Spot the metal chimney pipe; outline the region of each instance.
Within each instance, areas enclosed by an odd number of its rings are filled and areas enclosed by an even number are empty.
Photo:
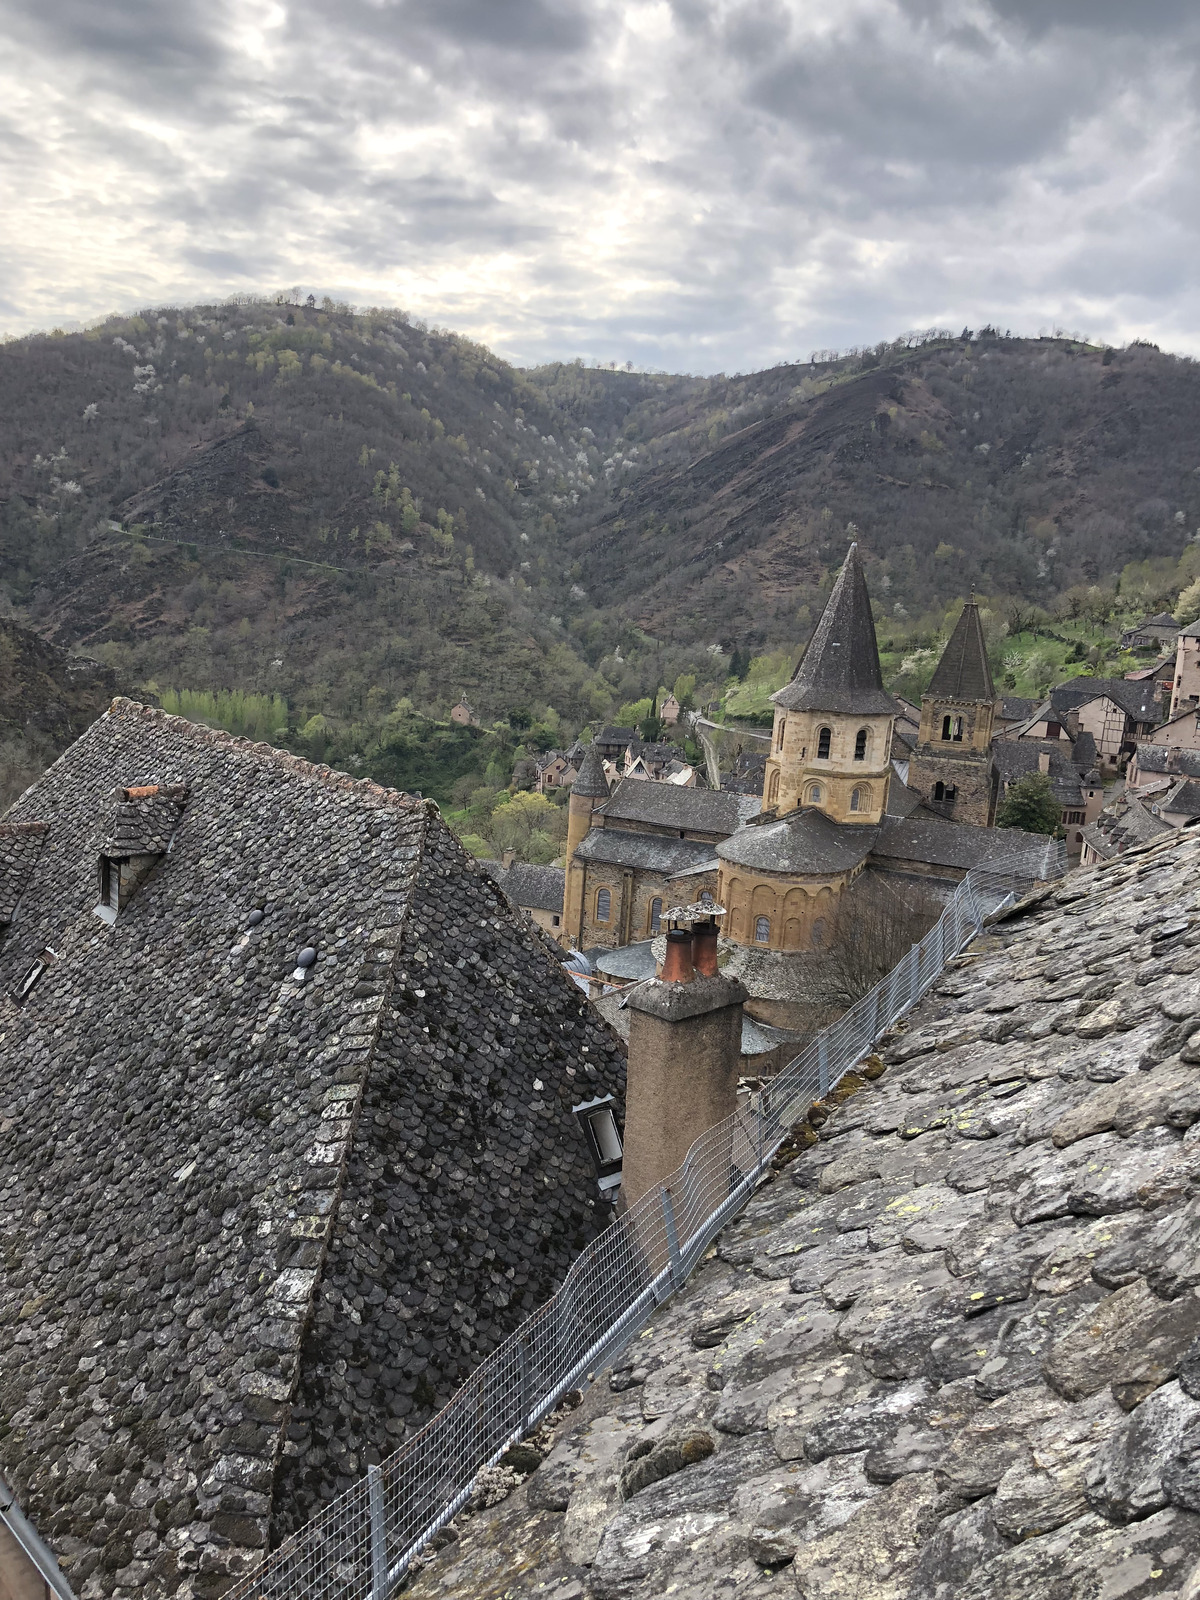
[[[665,983],[688,984],[695,978],[692,934],[690,928],[670,928],[666,937],[666,952],[661,973],[661,980]]]
[[[694,924],[692,930],[692,957],[695,971],[699,976],[714,977],[719,976],[718,959],[718,930],[716,920],[712,918]]]

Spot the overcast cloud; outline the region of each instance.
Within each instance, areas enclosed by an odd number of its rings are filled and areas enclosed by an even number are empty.
[[[993,323],[1031,333],[1059,326],[1120,342],[1136,335],[1200,354],[1197,74],[1200,8],[1186,0],[576,0],[0,0],[0,327],[15,332],[141,305],[295,285],[362,303],[388,303],[481,338],[517,362],[580,356],[694,371],[747,370],[818,348],[868,343],[912,327]]]

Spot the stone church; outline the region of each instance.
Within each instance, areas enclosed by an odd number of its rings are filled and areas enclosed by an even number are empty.
[[[1042,877],[1050,872],[1051,840],[986,826],[990,777],[989,739],[994,698],[975,605],[965,607],[922,704],[921,736],[909,770],[919,781],[905,786],[893,768],[891,754],[899,703],[884,690],[869,598],[857,547],[852,545],[819,623],[791,681],[774,695],[775,716],[762,813],[718,845],[717,900],[727,908],[723,936],[734,944],[787,954],[816,953],[831,947],[843,899],[864,873],[886,875],[898,885],[921,885],[941,898],[972,868],[985,864]],[[952,787],[971,799],[972,821],[949,820],[939,799]]]
[[[905,785],[893,766],[894,731],[904,707],[884,689],[869,596],[857,547],[852,545],[819,622],[790,682],[774,694],[775,716],[761,807],[754,797],[624,783],[611,796],[594,748],[585,756],[570,804],[565,928],[578,944],[618,946],[655,937],[662,908],[710,895],[725,909],[722,931],[723,969],[738,974],[750,992],[746,1012],[766,1023],[803,1030],[848,1001],[840,985],[847,962],[838,941],[870,939],[887,969],[896,943],[918,939],[970,869],[984,866],[1037,881],[1059,872],[1057,844],[1044,836],[995,828],[991,733],[996,704],[977,607],[966,605],[922,702],[920,733]],[[626,791],[653,789],[654,816],[636,808],[650,803]]]

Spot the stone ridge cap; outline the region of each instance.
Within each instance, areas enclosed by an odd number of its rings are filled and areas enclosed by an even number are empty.
[[[35,834],[43,834],[49,831],[51,824],[45,821],[35,820],[31,821],[0,821],[0,838],[7,837],[31,836]]]
[[[323,764],[319,765],[262,741],[255,741],[201,724],[123,696],[115,696],[104,716],[123,722],[155,723],[173,732],[187,736],[195,742],[255,759],[298,777],[347,793],[365,801],[404,810],[440,810],[434,801],[414,797],[405,792],[380,785],[368,778],[357,778]]]

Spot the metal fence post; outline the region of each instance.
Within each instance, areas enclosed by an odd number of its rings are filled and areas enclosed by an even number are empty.
[[[676,1285],[681,1281],[681,1260],[672,1198],[666,1187],[662,1186],[660,1190],[671,1270],[672,1283]]]
[[[829,1090],[829,1055],[828,1034],[827,1030],[822,1030],[818,1037],[818,1082],[819,1094],[823,1098]]]
[[[530,1354],[528,1342],[522,1339],[518,1346],[520,1389],[520,1417],[522,1433],[528,1430],[531,1408],[531,1383]]]
[[[368,1488],[371,1567],[372,1579],[371,1600],[388,1600],[388,1566],[386,1544],[385,1514],[382,1475],[379,1465],[368,1465]]]

